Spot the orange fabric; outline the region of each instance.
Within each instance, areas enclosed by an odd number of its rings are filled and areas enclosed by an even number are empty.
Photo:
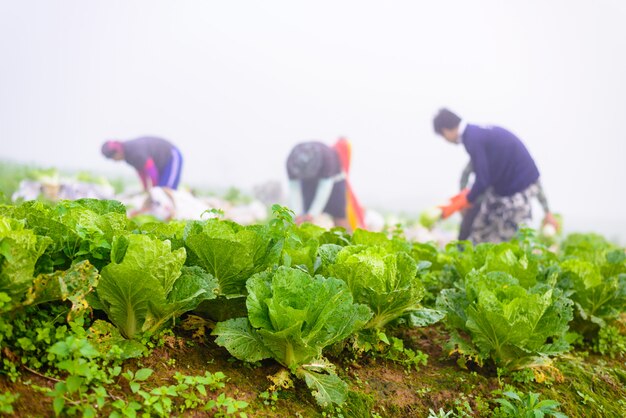
[[[334,148],[339,156],[343,171],[348,174],[350,169],[351,155],[351,144],[346,138],[342,137],[335,143]]]
[[[365,229],[364,215],[364,211],[352,189],[349,179],[349,174],[351,158],[351,144],[347,139],[342,137],[338,140],[334,146],[334,148],[338,154],[343,170],[346,176],[346,213],[348,221],[354,231],[357,228]]]
[[[464,189],[458,194],[454,196],[450,199],[450,203],[447,205],[439,206],[442,210],[442,218],[445,219],[450,216],[456,212],[470,207],[471,205],[467,199],[470,189]]]

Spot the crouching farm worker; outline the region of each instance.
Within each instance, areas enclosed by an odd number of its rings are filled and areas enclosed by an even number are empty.
[[[357,228],[364,228],[364,216],[363,211],[353,192],[348,178],[351,154],[349,141],[341,137],[333,147],[317,141],[310,141],[297,144],[291,151],[287,159],[286,166],[289,182],[289,205],[296,215],[296,223],[311,221],[322,212],[331,216],[335,225],[342,227],[350,232]]]
[[[183,160],[180,151],[167,140],[156,137],[141,137],[135,139],[124,141],[111,140],[104,143],[101,150],[105,157],[118,161],[123,160],[135,168],[146,191],[155,186],[177,189],[180,179]]]
[[[471,188],[463,188],[460,193],[451,198],[449,204],[442,206],[442,217],[446,218],[458,211],[474,210],[476,214],[469,214],[460,234],[474,243],[489,242],[501,242],[509,240],[515,235],[521,225],[530,223],[532,218],[531,203],[533,198],[538,198],[545,213],[543,223],[559,228],[558,223],[550,211],[539,179],[540,173],[528,150],[517,136],[505,129],[497,126],[484,127],[466,123],[458,116],[447,109],[441,109],[433,120],[434,130],[447,141],[454,144],[463,144],[470,157],[470,165],[468,169],[474,173],[474,181]]]

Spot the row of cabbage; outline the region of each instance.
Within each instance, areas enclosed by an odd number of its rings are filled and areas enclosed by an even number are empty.
[[[216,322],[213,335],[234,357],[251,363],[272,358],[308,384],[320,405],[344,402],[347,386],[335,373],[333,364],[323,357],[326,350],[350,342],[352,346],[387,341],[384,330],[392,326],[423,326],[442,320],[449,332],[448,350],[463,359],[479,363],[491,362],[509,370],[540,365],[569,350],[573,341],[590,340],[626,311],[626,252],[596,235],[572,235],[565,239],[558,255],[543,247],[527,230],[513,243],[472,245],[466,242],[452,243],[442,250],[429,244],[409,242],[399,233],[387,234],[357,230],[352,236],[339,229],[327,230],[311,225],[294,226],[289,210],[275,206],[274,217],[268,224],[245,226],[219,219],[199,221],[139,224],[127,218],[125,208],[116,201],[82,200],[61,202],[51,207],[38,201],[0,207],[0,314],[11,315],[27,306],[54,301],[68,301],[74,313],[87,309],[105,312],[108,322],[99,326],[117,327],[120,346],[132,353],[133,344],[167,326],[189,310]]]

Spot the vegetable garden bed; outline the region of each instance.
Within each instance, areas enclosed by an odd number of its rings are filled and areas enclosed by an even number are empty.
[[[124,207],[113,201],[79,200],[50,206],[36,201],[0,207],[0,413],[22,416],[272,416],[383,417],[522,416],[621,417],[626,407],[626,257],[624,250],[593,234],[567,236],[554,254],[527,229],[513,243],[478,245],[455,242],[444,249],[406,241],[398,230],[388,235],[357,230],[353,236],[338,229],[328,231],[311,225],[295,226],[288,211],[276,206],[274,219],[263,225],[243,226],[223,220],[138,224],[126,217]]]

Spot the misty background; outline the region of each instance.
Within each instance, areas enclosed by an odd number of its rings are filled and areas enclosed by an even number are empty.
[[[132,167],[103,158],[99,146],[107,139],[130,139],[144,135],[162,136],[177,145],[184,155],[182,182],[191,186],[248,189],[267,181],[286,183],[284,163],[292,145],[312,138],[331,144],[341,135],[353,141],[352,184],[365,207],[415,214],[457,193],[460,174],[469,158],[462,146],[452,146],[433,133],[432,118],[440,107],[448,107],[469,122],[501,125],[520,136],[538,165],[552,211],[563,214],[566,231],[595,231],[626,242],[625,192],[626,158],[626,2],[621,0],[504,2],[493,0],[419,2],[415,1],[154,1],[0,1],[0,158],[72,170],[85,169],[134,177]]]

